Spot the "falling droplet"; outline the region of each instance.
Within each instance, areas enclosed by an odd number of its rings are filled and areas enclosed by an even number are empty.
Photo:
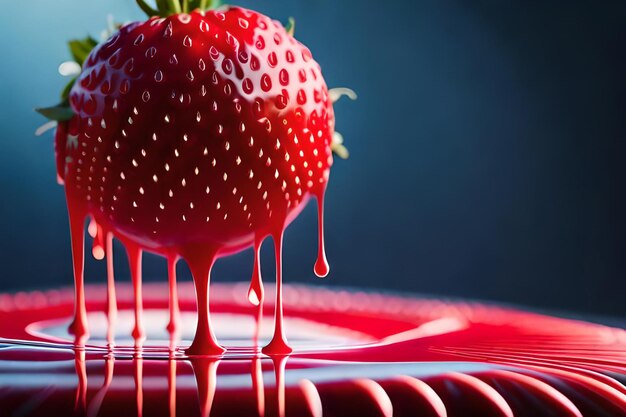
[[[105,257],[104,244],[105,244],[104,239],[104,234],[101,226],[100,226],[92,219],[89,225],[89,229],[95,229],[95,234],[91,237],[93,237],[92,252],[93,257],[97,260],[101,260]],[[90,236],[93,230],[89,230]],[[95,224],[95,228],[91,226]]]
[[[255,239],[254,250],[254,255],[253,274],[251,279],[250,286],[248,292],[248,299],[251,304],[255,306],[259,306],[262,304],[264,296],[264,292],[261,273],[260,254],[263,239]]]

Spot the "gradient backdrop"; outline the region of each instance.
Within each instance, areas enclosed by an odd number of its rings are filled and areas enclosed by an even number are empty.
[[[320,0],[280,1],[244,0],[239,4],[259,10],[283,22],[294,15],[297,38],[310,47],[323,69],[328,86],[350,86],[359,93],[359,101],[336,104],[337,126],[352,153],[349,161],[336,161],[327,197],[327,244],[332,273],[325,282],[313,277],[312,268],[316,253],[316,215],[311,204],[286,232],[285,281],[334,286],[355,286],[502,301],[543,308],[626,317],[626,2],[576,2],[422,1]],[[56,183],[51,132],[36,138],[32,132],[45,121],[31,108],[54,103],[65,81],[57,73],[58,64],[69,57],[64,40],[90,33],[98,36],[110,12],[119,22],[142,17],[132,0],[4,1],[0,28],[1,76],[0,227],[0,292],[72,284],[69,235],[63,191]],[[249,251],[219,262],[214,274],[214,281],[248,280],[253,253]],[[146,280],[165,280],[165,261],[148,255],[144,262]],[[105,273],[103,262],[88,261],[87,281],[103,282]],[[273,281],[272,244],[265,245],[263,270],[267,282]],[[122,249],[117,247],[118,280],[129,280]],[[181,266],[182,279],[190,279],[187,270]]]

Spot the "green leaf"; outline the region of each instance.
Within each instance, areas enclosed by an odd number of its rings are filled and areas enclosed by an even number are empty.
[[[167,4],[166,0],[156,0],[156,5],[158,10],[161,15],[162,17],[163,15],[163,14],[167,9]]]
[[[83,39],[78,39],[72,40],[68,42],[69,49],[72,56],[77,63],[82,66],[88,55],[98,42],[94,39],[89,36]]]
[[[45,117],[51,120],[60,121],[65,121],[70,119],[73,117],[74,113],[69,105],[69,101],[65,100],[55,106],[43,108],[36,108],[35,111],[36,111]]]
[[[74,85],[77,78],[75,77],[68,82],[62,91],[61,95],[61,99],[64,101],[66,101],[68,99],[70,91],[73,86]]]
[[[293,17],[289,17],[288,19],[288,23],[285,25],[285,29],[287,33],[291,36],[293,36],[295,31],[295,20]]]

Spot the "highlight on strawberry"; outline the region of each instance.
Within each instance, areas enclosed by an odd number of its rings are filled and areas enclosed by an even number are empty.
[[[193,355],[221,354],[224,350],[214,337],[209,316],[209,284],[212,266],[217,259],[253,246],[255,256],[248,298],[252,304],[262,306],[264,294],[260,271],[260,247],[268,236],[274,241],[276,268],[275,336],[262,351],[269,354],[286,354],[291,351],[283,329],[282,302],[282,244],[284,230],[313,196],[318,206],[318,256],[313,271],[322,278],[329,273],[324,247],[324,197],[334,153],[345,158],[348,154],[340,134],[336,132],[333,103],[343,95],[356,98],[351,89],[327,89],[319,64],[314,60],[310,51],[293,37],[293,19],[287,27],[255,11],[229,6],[218,7],[207,0],[157,0],[154,7],[141,0],[136,2],[150,18],[113,28],[107,39],[99,44],[93,37],[69,42],[74,62],[63,63],[59,72],[76,76],[63,91],[60,105],[37,110],[56,124],[55,146],[58,180],[65,188],[70,224],[76,294],[74,320],[70,327],[79,345],[89,338],[83,288],[84,274],[84,224],[90,218],[89,234],[94,238],[92,253],[97,259],[107,258],[108,278],[107,314],[112,327],[116,314],[112,243],[113,237],[122,242],[127,250],[135,293],[135,323],[133,333],[137,347],[142,345],[145,335],[142,323],[141,264],[143,250],[167,257],[170,285],[170,322],[167,328],[176,339],[179,317],[176,293],[176,263],[181,258],[190,266],[196,290],[198,319],[195,337],[186,354]]]

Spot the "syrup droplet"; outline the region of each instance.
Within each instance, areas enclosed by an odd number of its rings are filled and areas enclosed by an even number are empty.
[[[262,305],[263,300],[264,296],[264,292],[261,273],[260,252],[262,244],[262,239],[255,239],[254,250],[254,255],[253,274],[251,280],[250,286],[248,292],[248,299],[250,303],[254,306],[258,306]]]
[[[92,255],[96,260],[100,260],[104,259],[105,254],[104,245],[104,235],[102,229],[102,227],[97,224],[93,219],[89,225],[89,233],[91,236],[91,231],[92,225],[95,225],[96,234],[92,236],[94,238],[92,244]]]

